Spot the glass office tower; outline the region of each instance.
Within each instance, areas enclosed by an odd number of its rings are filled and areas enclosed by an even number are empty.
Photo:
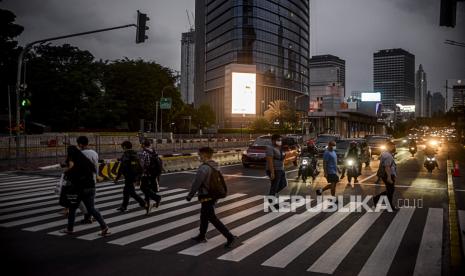
[[[248,116],[250,120],[256,116],[261,116],[270,102],[276,100],[286,100],[298,110],[306,111],[308,107],[308,97],[300,95],[308,95],[309,87],[309,0],[196,0],[196,39],[195,58],[196,62],[195,91],[195,106],[206,103],[211,105],[217,116],[217,121],[220,126],[237,126],[238,122],[244,118],[238,119],[225,108],[225,88],[226,84],[225,71],[227,66],[232,64],[255,65],[257,82],[256,93],[256,115]]]

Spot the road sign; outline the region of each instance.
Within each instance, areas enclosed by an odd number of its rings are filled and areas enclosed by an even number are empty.
[[[160,101],[160,109],[171,109],[172,103],[172,99],[170,98],[161,98]]]

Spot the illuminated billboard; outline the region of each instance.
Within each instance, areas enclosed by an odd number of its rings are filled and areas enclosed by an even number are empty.
[[[381,93],[379,92],[375,92],[371,93],[372,92],[368,93],[361,93],[361,101],[364,102],[380,102],[381,100]]]
[[[232,114],[256,114],[256,73],[244,73],[232,72]]]

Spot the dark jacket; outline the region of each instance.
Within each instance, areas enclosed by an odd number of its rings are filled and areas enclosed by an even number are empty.
[[[68,181],[70,181],[73,186],[80,190],[92,188],[95,188],[94,172],[94,168],[93,167],[85,166],[74,164],[74,166],[65,172],[65,176]]]
[[[124,152],[120,160],[121,165],[118,171],[118,174],[116,179],[119,179],[122,175],[127,179],[136,179],[140,178],[142,171],[138,172],[133,170],[138,166],[140,166],[140,170],[142,170],[142,168],[140,164],[139,156],[137,152],[131,149],[124,151]],[[137,162],[139,164],[132,164],[133,162]]]
[[[208,195],[209,186],[209,182],[211,174],[211,170],[212,170],[210,166],[218,170],[219,164],[212,160],[207,161],[207,163],[211,166],[204,164],[200,165],[197,171],[197,173],[191,187],[191,189],[188,195],[188,199],[189,198],[195,197],[196,192],[199,197],[206,196]]]

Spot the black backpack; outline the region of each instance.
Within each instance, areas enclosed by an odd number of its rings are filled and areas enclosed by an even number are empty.
[[[141,164],[140,159],[136,152],[132,151],[128,151],[124,157],[121,164],[123,171],[122,173],[127,177],[137,178],[141,176],[143,172],[143,169]]]
[[[207,163],[203,163],[206,165],[210,167],[211,168],[211,172],[209,182],[208,196],[216,200],[217,199],[225,198],[227,194],[227,187],[222,174],[219,170],[215,169],[214,167]]]
[[[163,162],[162,160],[156,152],[145,151],[149,154],[149,160],[150,160],[148,165],[146,165],[146,173],[151,176],[157,177],[160,176],[163,170]]]

